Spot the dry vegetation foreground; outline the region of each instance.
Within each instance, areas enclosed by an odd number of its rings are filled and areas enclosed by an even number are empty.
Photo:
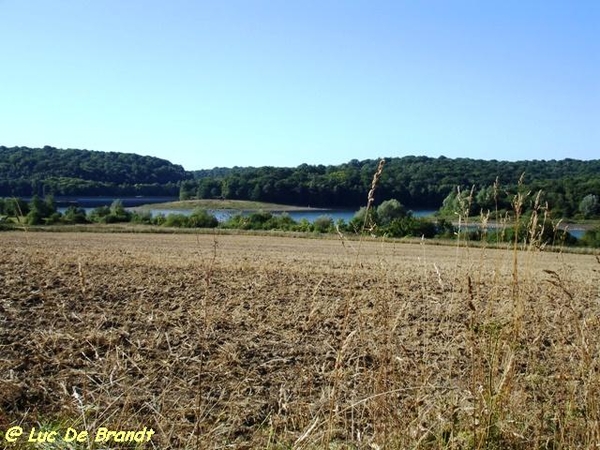
[[[378,242],[356,242],[249,236],[98,234],[1,232],[0,238],[0,440],[8,447],[4,434],[12,425],[62,432],[69,427],[94,433],[100,426],[115,430],[155,429],[151,440],[143,444],[97,444],[91,439],[71,448],[262,448],[588,448],[600,446],[600,265],[596,256],[451,247]],[[68,448],[63,442],[43,448]],[[16,446],[31,446],[22,437]]]

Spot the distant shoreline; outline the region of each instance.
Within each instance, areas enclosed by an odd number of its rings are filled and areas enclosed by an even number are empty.
[[[139,210],[155,209],[174,210],[192,210],[196,208],[226,210],[249,211],[256,211],[260,210],[267,211],[289,212],[294,211],[328,211],[328,208],[317,208],[278,204],[241,200],[225,200],[203,199],[201,200],[193,200],[175,201],[160,203],[154,203],[137,206],[130,209]]]

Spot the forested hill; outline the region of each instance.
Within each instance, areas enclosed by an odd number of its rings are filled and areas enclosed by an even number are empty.
[[[42,148],[15,147],[9,148],[0,145],[0,196],[29,196],[34,194],[43,195],[49,193],[56,195],[178,195],[180,181],[192,176],[180,166],[159,158],[134,154],[70,149],[63,150],[47,146]]]
[[[96,195],[118,197],[140,195],[149,196],[168,195],[183,198],[218,198],[250,200],[304,206],[357,208],[364,204],[379,160],[352,161],[338,165],[301,165],[295,168],[249,167],[218,168],[186,172],[184,168],[163,159],[132,154],[69,149],[61,150],[51,147],[34,149],[25,147],[8,148],[0,146],[0,196],[61,195],[91,196]],[[600,215],[600,160],[585,161],[568,159],[557,161],[508,161],[438,158],[408,156],[400,158],[387,158],[376,190],[376,204],[388,199],[396,199],[409,208],[439,208],[458,185],[465,191],[475,186],[475,210],[497,206],[491,200],[494,182],[498,178],[500,185],[498,197],[502,206],[509,205],[520,177],[524,174],[523,190],[544,191],[544,198],[555,211],[568,218],[577,214],[585,197],[592,206],[588,210]]]
[[[478,206],[484,206],[484,197],[488,199],[494,183],[497,177],[500,184],[500,195],[505,204],[511,198],[507,191],[514,190],[523,173],[525,186],[521,189],[543,190],[546,198],[556,211],[571,217],[576,212],[583,198],[591,194],[600,197],[600,160],[585,161],[568,159],[557,161],[508,161],[438,158],[408,156],[400,158],[387,158],[376,192],[377,202],[394,198],[410,208],[439,208],[447,196],[459,186],[464,189],[475,187],[481,201]],[[276,168],[272,167],[217,169],[193,172],[196,179],[182,182],[182,197],[247,199],[278,203],[327,207],[357,207],[365,203],[378,160],[352,161],[337,166],[309,165],[304,164],[295,168]]]

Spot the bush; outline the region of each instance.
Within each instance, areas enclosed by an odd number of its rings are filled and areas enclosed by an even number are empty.
[[[378,206],[376,210],[379,225],[386,225],[390,223],[396,219],[400,219],[409,215],[410,215],[399,201],[395,199],[391,199],[385,201]]]
[[[90,213],[89,220],[99,223],[116,223],[129,222],[132,220],[133,214],[124,208],[121,201],[117,199],[112,203],[110,207],[106,206],[101,206],[96,208]]]
[[[296,225],[294,228],[296,231],[305,232],[310,232],[312,228],[312,226],[310,222],[306,218],[302,218]]]
[[[437,219],[436,228],[436,236],[443,238],[453,238],[456,231],[456,227],[448,220],[443,218]]]
[[[178,214],[172,213],[168,215],[167,214],[166,219],[162,225],[168,227],[175,227],[184,228],[189,227],[189,217],[183,214]]]
[[[584,197],[580,203],[579,209],[582,214],[584,218],[590,218],[596,216],[600,211],[600,205],[597,196],[593,194],[589,194]]]
[[[416,218],[409,216],[407,216],[402,218],[393,220],[388,226],[382,228],[380,232],[391,237],[405,237],[409,236],[431,238],[437,234],[437,226],[432,222],[423,218]]]
[[[29,213],[29,207],[27,203],[21,199],[15,198],[7,198],[4,202],[4,213],[8,216],[14,217],[25,216]]]
[[[334,226],[333,219],[329,216],[324,215],[317,217],[313,223],[313,228],[315,232],[326,233],[332,231]]]
[[[29,225],[41,225],[43,222],[43,217],[42,213],[38,210],[34,209],[27,214],[25,218],[25,223]]]
[[[249,215],[247,219],[247,229],[257,230],[264,229],[268,229],[267,223],[273,219],[272,213],[263,211],[259,211]]]
[[[160,213],[153,217],[152,218],[152,224],[160,226],[164,224],[166,221],[166,216],[162,213]]]
[[[583,236],[580,240],[580,244],[587,247],[592,247],[596,248],[600,247],[600,227],[595,227],[597,228],[591,229],[586,231]]]
[[[78,224],[87,223],[88,219],[84,209],[73,206],[69,206],[62,217],[62,222],[69,224]]]
[[[224,228],[228,228],[248,230],[265,230],[275,228],[277,227],[277,220],[270,212],[258,211],[246,216],[239,214],[234,215],[221,225]]]
[[[225,222],[224,221],[221,225],[222,228],[241,229],[248,229],[248,223],[247,217],[244,217],[240,212],[228,218]]]
[[[132,214],[131,218],[131,222],[133,223],[140,224],[153,224],[154,222],[152,215],[150,211],[134,211]]]
[[[51,224],[55,224],[59,223],[63,221],[63,215],[59,212],[53,212],[49,217],[45,219],[45,224],[49,225]],[[87,222],[87,219],[84,211],[83,219]]]
[[[117,199],[113,201],[110,207],[109,221],[106,223],[130,222],[132,217],[132,213],[126,210],[123,205],[121,199]]]
[[[219,223],[215,216],[211,215],[205,210],[200,208],[196,208],[189,217],[188,222],[189,227],[202,228],[213,228],[217,227]]]
[[[353,230],[357,233],[364,231],[363,228],[368,230],[374,228],[378,221],[377,212],[372,208],[367,211],[367,207],[361,207],[355,214],[353,218],[349,221],[349,228]]]
[[[295,222],[287,212],[281,213],[283,214],[273,216],[270,220],[266,222],[267,229],[274,230],[281,230],[285,231],[292,230],[296,229],[297,225],[298,225],[296,221]]]

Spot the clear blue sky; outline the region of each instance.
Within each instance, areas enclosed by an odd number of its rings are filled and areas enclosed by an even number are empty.
[[[420,155],[493,159],[600,159],[600,1],[456,0],[335,1],[323,0],[221,1],[173,0],[0,0],[0,145],[71,148],[138,153],[166,158],[190,170],[218,166],[333,164],[382,156]]]

